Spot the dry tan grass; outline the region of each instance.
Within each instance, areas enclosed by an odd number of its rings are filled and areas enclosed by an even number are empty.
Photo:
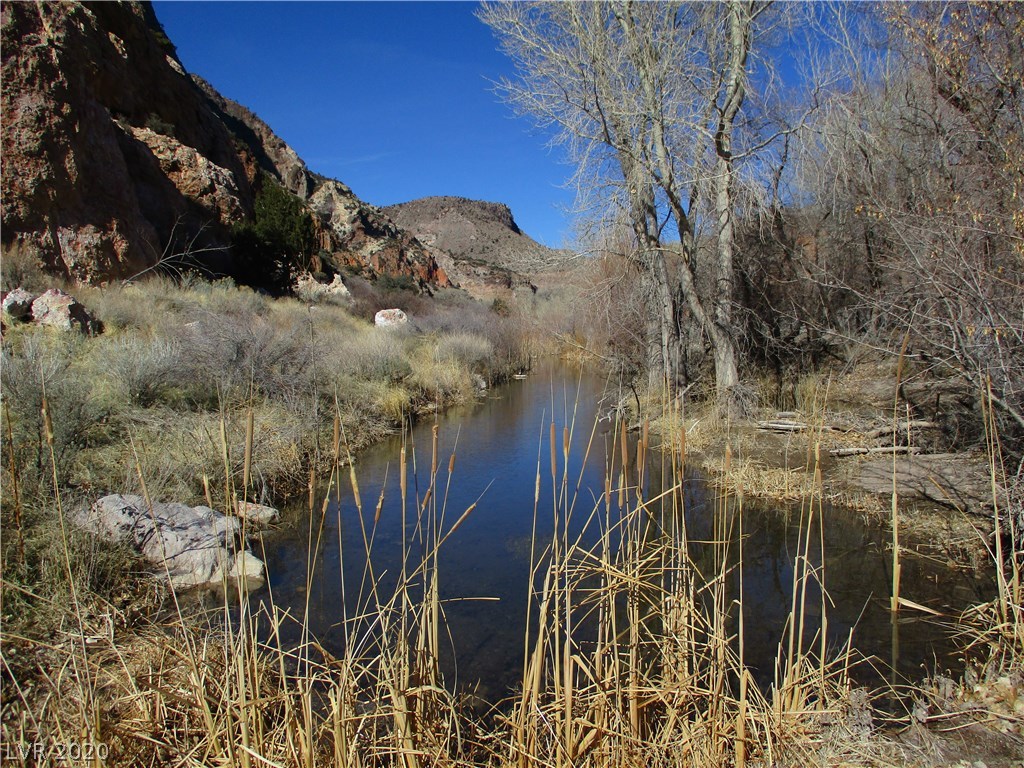
[[[339,765],[419,766],[477,764],[580,766],[802,764],[825,749],[824,734],[843,721],[841,703],[850,686],[840,667],[831,668],[809,648],[790,640],[775,696],[766,698],[754,687],[726,627],[739,604],[726,590],[725,570],[699,577],[691,562],[681,508],[682,455],[674,453],[669,474],[680,479],[657,498],[645,499],[638,491],[650,446],[643,430],[637,459],[611,466],[604,496],[589,510],[562,483],[568,446],[552,425],[549,451],[555,490],[550,500],[537,498],[536,514],[555,514],[557,532],[547,549],[535,548],[532,557],[540,579],[530,601],[535,633],[523,672],[522,687],[496,726],[486,726],[460,711],[437,670],[442,632],[437,551],[473,510],[444,510],[441,482],[447,482],[435,440],[431,449],[429,489],[414,499],[404,479],[413,458],[403,450],[397,462],[403,505],[422,538],[393,592],[379,591],[369,570],[353,613],[343,615],[346,651],[337,659],[324,654],[309,635],[296,647],[280,645],[276,628],[284,619],[271,605],[263,615],[250,615],[244,596],[224,591],[224,610],[241,618],[211,632],[184,613],[175,610],[164,625],[137,628],[130,634],[98,632],[77,608],[70,610],[67,640],[44,649],[39,695],[23,695],[21,711],[37,716],[19,727],[5,721],[5,738],[57,740],[74,736],[109,748],[108,764]],[[715,561],[728,569],[730,547],[738,546],[736,505],[724,495],[715,509]],[[334,457],[328,487],[359,495],[355,468],[342,466],[349,452],[340,437],[324,449]],[[570,510],[586,515],[606,533],[589,545],[567,534]],[[596,616],[595,633],[588,642],[565,629]],[[258,427],[240,453],[258,458]],[[795,591],[812,574],[800,566],[797,559]],[[793,627],[802,622],[803,608],[795,603]],[[315,522],[323,509],[311,502],[310,513]]]
[[[47,596],[52,620],[45,635],[14,637],[8,624],[1,647],[5,692],[1,728],[4,743],[103,744],[106,765],[341,766],[576,766],[597,768],[655,766],[929,765],[928,760],[891,740],[872,723],[871,700],[852,686],[848,654],[826,655],[821,634],[804,633],[815,616],[828,616],[825,602],[808,605],[808,587],[823,576],[810,564],[822,557],[817,528],[827,496],[814,464],[804,473],[764,466],[747,457],[755,435],[735,432],[729,424],[684,414],[678,405],[659,425],[667,482],[655,499],[641,494],[647,457],[654,456],[650,424],[642,424],[633,454],[621,420],[614,426],[623,450],[609,466],[602,497],[574,498],[575,478],[566,477],[568,443],[553,423],[533,480],[551,474],[552,498],[536,498],[534,514],[557,521],[551,542],[533,542],[530,621],[520,685],[493,721],[481,721],[459,707],[438,670],[444,628],[437,552],[473,510],[444,509],[445,457],[431,446],[429,489],[417,497],[405,480],[413,457],[404,448],[396,462],[404,512],[419,535],[394,590],[379,589],[372,568],[373,514],[360,514],[369,562],[355,611],[341,613],[345,652],[336,658],[321,650],[301,616],[285,617],[272,606],[254,616],[244,595],[224,586],[212,624],[189,614],[174,594],[156,623],[90,590],[69,538],[55,536],[49,559],[70,577],[72,600]],[[356,401],[342,398],[355,380],[327,371],[310,379],[333,405],[312,422],[294,417],[294,401],[247,395],[221,414],[197,408],[189,419],[170,406],[134,417],[136,473],[170,488],[170,470],[160,464],[165,432],[181,437],[181,454],[195,441],[194,457],[174,456],[172,464],[200,474],[216,464],[203,434],[227,434],[226,498],[260,488],[260,474],[308,464],[310,443],[316,443],[328,488],[359,498],[357,469],[349,463],[355,401],[400,419],[416,404],[416,396],[388,385],[386,377],[363,379]],[[800,546],[793,559],[789,625],[778,650],[779,665],[772,689],[758,690],[745,663],[742,580],[733,592],[733,562],[742,564],[744,498],[772,493],[799,501]],[[1020,555],[995,549],[1000,591],[963,623],[988,655],[992,692],[975,692],[959,714],[977,714],[985,701],[988,718],[1017,727],[1022,644]],[[730,436],[722,459],[708,569],[693,562],[684,508],[684,472],[696,451],[710,452],[723,433]],[[454,356],[430,347],[409,360],[410,369],[439,380]],[[56,437],[43,437],[44,468],[57,475]],[[568,515],[589,517],[593,537],[569,535]],[[5,537],[4,600],[24,589],[9,580],[12,550]],[[285,646],[278,630],[284,621],[298,621],[302,642]],[[286,306],[274,326],[301,328],[301,311]],[[128,453],[111,448],[110,466],[129,474]],[[311,499],[308,513],[315,524],[327,508]],[[593,633],[585,638],[567,630],[592,620]],[[334,338],[313,319],[313,337]],[[64,499],[59,481],[53,501],[59,513]],[[592,425],[565,424],[565,430],[588,431]],[[945,713],[926,714],[941,724]]]

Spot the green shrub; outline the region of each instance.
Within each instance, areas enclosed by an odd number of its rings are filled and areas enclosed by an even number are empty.
[[[377,286],[382,291],[401,291],[418,292],[418,286],[414,278],[408,275],[395,275],[381,274],[377,280]]]
[[[255,200],[253,221],[237,225],[232,232],[232,250],[237,275],[242,276],[252,285],[277,293],[285,292],[291,285],[295,270],[299,267],[307,268],[314,245],[314,232],[312,219],[299,198],[286,190],[271,176],[264,174]]]
[[[154,132],[159,134],[173,137],[175,133],[174,125],[164,120],[157,113],[150,113],[146,118],[145,127]]]

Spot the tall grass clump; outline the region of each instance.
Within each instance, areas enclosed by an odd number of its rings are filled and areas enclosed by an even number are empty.
[[[685,765],[806,764],[819,761],[828,728],[843,726],[842,709],[851,692],[847,653],[825,647],[826,621],[820,501],[806,501],[801,518],[801,544],[794,556],[789,617],[778,651],[774,685],[767,692],[756,685],[744,658],[743,585],[743,488],[726,484],[707,519],[696,524],[688,513],[685,433],[678,413],[673,431],[660,452],[653,452],[646,424],[634,448],[620,420],[606,451],[604,493],[594,502],[579,492],[579,478],[570,474],[571,421],[559,430],[553,421],[536,480],[549,474],[553,490],[550,502],[535,496],[537,516],[552,513],[555,536],[550,546],[535,553],[536,573],[530,606],[533,628],[527,640],[521,691],[513,700],[507,723],[505,763],[520,765]],[[658,470],[662,491],[648,495],[649,473]],[[592,432],[586,451],[597,450]]]

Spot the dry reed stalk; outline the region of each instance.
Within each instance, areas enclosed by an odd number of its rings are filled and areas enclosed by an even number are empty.
[[[85,622],[79,592],[71,560],[71,552],[68,528],[59,482],[55,448],[54,431],[44,378],[40,375],[40,386],[42,395],[41,410],[45,439],[50,465],[54,499],[60,529],[63,559],[69,586],[76,634],[71,635],[71,649],[69,654],[73,675],[81,694],[78,704],[78,715],[84,731],[77,735],[81,743],[95,743],[99,735],[99,710],[95,678],[91,671],[86,644]]]
[[[227,431],[227,414],[222,406],[219,422],[219,432],[221,447],[221,455],[222,465],[224,472],[224,502],[226,507],[229,507],[234,496],[232,482],[230,454]]]
[[[18,565],[25,564],[25,555],[23,517],[23,512],[19,490],[19,474],[15,457],[15,445],[9,404],[5,401],[3,405],[7,431],[9,470],[11,478],[11,490],[13,498],[14,521],[17,540],[16,556]]]
[[[243,481],[242,486],[243,500],[249,500],[249,495],[254,435],[254,412],[252,407],[250,406],[247,412],[245,444],[243,466]]]

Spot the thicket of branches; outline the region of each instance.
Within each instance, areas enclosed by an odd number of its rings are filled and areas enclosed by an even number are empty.
[[[604,308],[594,322],[624,370],[679,389],[698,375],[714,376],[719,400],[729,405],[741,371],[807,370],[845,357],[856,343],[902,355],[925,374],[952,380],[991,403],[1019,475],[1024,433],[1024,50],[1024,8],[1020,4],[966,3],[793,6],[735,0],[715,4],[614,2],[591,6],[519,3],[490,5],[482,13],[517,66],[518,77],[503,84],[512,104],[555,130],[578,164],[581,199],[603,216],[593,247],[606,261],[596,269],[588,305]],[[638,338],[649,352],[642,361],[615,348],[616,324]],[[592,300],[605,288],[615,293],[612,305]],[[806,60],[795,61],[791,50],[807,49]],[[622,296],[625,283],[637,298]]]

